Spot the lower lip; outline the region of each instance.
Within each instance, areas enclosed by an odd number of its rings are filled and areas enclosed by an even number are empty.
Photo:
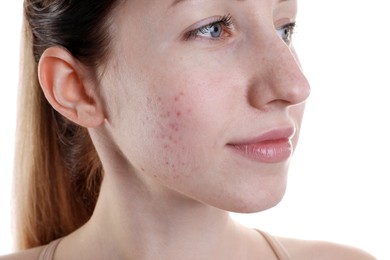
[[[233,150],[246,157],[252,160],[264,163],[278,163],[283,162],[287,160],[291,157],[293,149],[292,145],[291,140],[287,138],[282,138],[284,139],[270,140],[257,143],[249,144],[236,145],[232,145]]]

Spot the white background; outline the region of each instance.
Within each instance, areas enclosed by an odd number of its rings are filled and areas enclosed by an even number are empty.
[[[244,224],[265,230],[273,234],[298,238],[327,240],[357,246],[373,254],[379,259],[390,259],[389,239],[390,229],[390,184],[389,180],[390,170],[390,115],[389,100],[390,76],[390,43],[387,1],[379,0],[364,1],[360,0],[299,0],[300,10],[295,45],[307,76],[312,86],[312,93],[308,103],[300,143],[291,166],[288,190],[284,200],[275,208],[258,214],[244,216],[234,215]],[[2,1],[0,12],[0,121],[0,255],[12,252],[11,221],[11,190],[16,92],[18,76],[19,33],[21,26],[21,0]]]

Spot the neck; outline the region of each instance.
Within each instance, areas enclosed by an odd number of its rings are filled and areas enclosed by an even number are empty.
[[[128,183],[122,180],[115,184],[109,179],[102,187],[102,193],[91,223],[100,226],[104,223],[108,230],[103,230],[102,239],[106,239],[108,232],[114,238],[118,247],[115,251],[128,259],[189,259],[188,253],[198,253],[202,250],[205,255],[210,256],[211,251],[220,246],[217,238],[232,231],[233,223],[230,219],[228,213],[181,196],[170,191],[165,190],[153,191],[134,184],[134,179]],[[178,257],[181,253],[183,257]]]

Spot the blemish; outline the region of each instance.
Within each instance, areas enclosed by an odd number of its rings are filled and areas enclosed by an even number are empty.
[[[177,113],[176,111],[176,116],[179,117],[181,116],[181,112],[179,110]]]
[[[174,123],[170,123],[169,125],[171,129],[176,130],[176,132],[178,128],[178,124]]]
[[[181,99],[180,98],[184,96],[184,94],[185,93],[181,92],[176,96],[174,97],[174,101],[177,102]]]

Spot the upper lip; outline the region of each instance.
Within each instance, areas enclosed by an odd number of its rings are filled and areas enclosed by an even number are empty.
[[[285,139],[290,139],[294,136],[295,132],[295,128],[293,127],[283,127],[281,128],[276,128],[269,131],[263,133],[256,137],[244,138],[236,142],[230,143],[228,144],[231,145],[243,145],[254,144],[263,142],[268,141],[278,140]]]

